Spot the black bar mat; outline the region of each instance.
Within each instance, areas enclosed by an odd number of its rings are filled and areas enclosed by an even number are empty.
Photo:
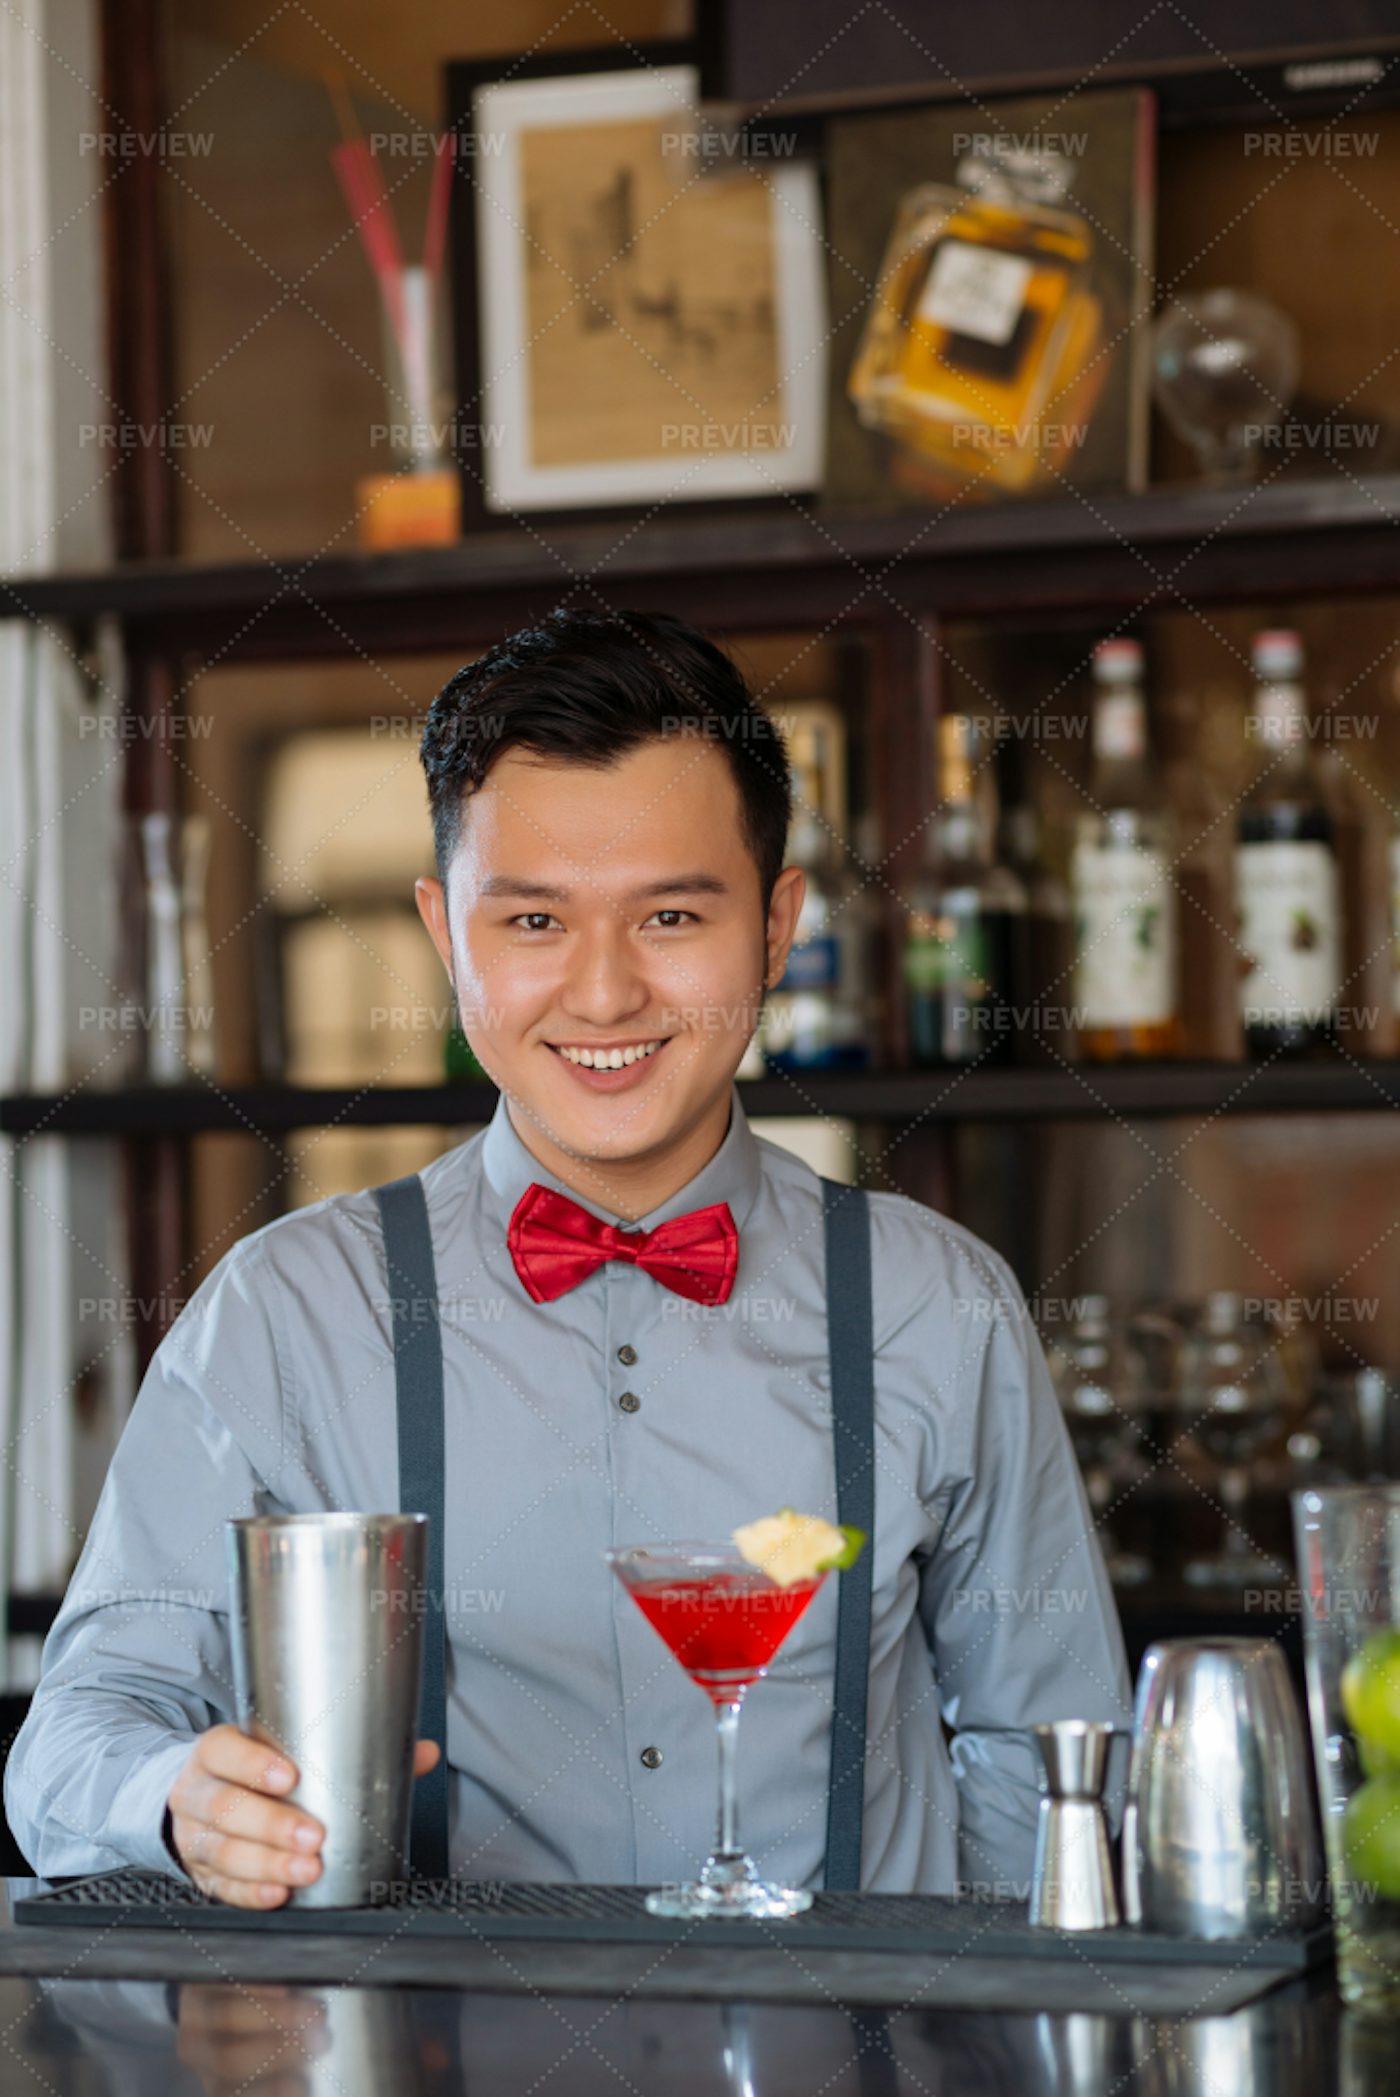
[[[644,1888],[461,1880],[414,1882],[394,1889],[391,1898],[373,1908],[246,1910],[211,1901],[182,1879],[128,1868],[70,1882],[14,1902],[13,1919],[19,1924],[106,1926],[367,1937],[558,1941],[821,1952],[904,1954],[985,1960],[1060,1961],[1079,1955],[1098,1965],[1175,1965],[1203,1969],[1255,1969],[1280,1977],[1306,1971],[1332,1955],[1331,1927],[1238,1941],[1172,1937],[1125,1927],[1076,1934],[1031,1926],[1020,1903],[927,1895],[820,1893],[807,1913],[781,1922],[686,1922],[649,1916],[643,1907]]]

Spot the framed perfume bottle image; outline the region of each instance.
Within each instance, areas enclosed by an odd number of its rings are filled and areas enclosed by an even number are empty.
[[[828,497],[839,506],[930,504],[969,497],[1052,496],[1058,487],[1134,487],[1145,481],[1149,373],[1151,98],[1133,91],[1080,97],[1069,107],[1021,101],[837,119],[830,132],[833,352],[830,394]]]

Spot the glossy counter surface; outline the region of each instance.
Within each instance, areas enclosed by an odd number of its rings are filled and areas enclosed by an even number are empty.
[[[1400,2031],[1343,2014],[1329,1971],[1291,1982],[1231,2013],[1152,2017],[1111,2011],[1034,2013],[921,2002],[919,1981],[885,2007],[831,1997],[794,2006],[747,1996],[748,1953],[711,1952],[733,1975],[720,1999],[687,1999],[683,1972],[650,1972],[645,1991],[609,1989],[600,1970],[595,1993],[577,1963],[557,1987],[534,1987],[506,1945],[459,1985],[382,1982],[383,1944],[361,1940],[352,1977],[337,1986],[292,1980],[287,1936],[243,1940],[234,1971],[228,1936],[182,1934],[178,1945],[128,1933],[119,1958],[109,1932],[70,1929],[36,1936],[11,1924],[10,1897],[38,1890],[40,1881],[7,1880],[0,1949],[53,1969],[39,1974],[0,1973],[5,2092],[224,2093],[258,2097],[385,2092],[415,2097],[468,2089],[477,2097],[665,2091],[745,2097],[1138,2097],[1393,2097],[1400,2088]],[[574,1963],[586,1947],[558,1947]]]

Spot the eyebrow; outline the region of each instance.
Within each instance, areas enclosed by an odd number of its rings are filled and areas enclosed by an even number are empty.
[[[623,900],[632,902],[674,894],[728,895],[730,885],[714,873],[692,872],[645,884],[629,893]],[[482,883],[479,893],[482,897],[504,897],[554,902],[568,902],[573,891],[549,884],[509,875],[492,875]]]

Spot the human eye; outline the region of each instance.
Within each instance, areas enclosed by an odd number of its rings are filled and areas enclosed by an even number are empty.
[[[686,922],[699,922],[696,913],[680,909],[663,909],[655,912],[647,922],[661,929],[674,929]]]
[[[562,929],[559,920],[550,913],[541,911],[522,913],[509,921],[512,926],[528,933],[538,933],[554,928]]]

